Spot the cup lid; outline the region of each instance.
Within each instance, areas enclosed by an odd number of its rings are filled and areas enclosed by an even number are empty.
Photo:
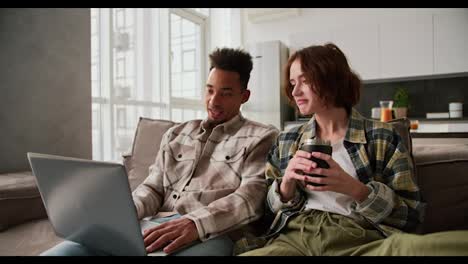
[[[303,144],[312,145],[331,145],[331,142],[329,140],[325,140],[318,138],[311,138],[309,139],[305,139]]]

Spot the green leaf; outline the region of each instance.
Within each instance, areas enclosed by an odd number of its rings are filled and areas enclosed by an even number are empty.
[[[409,107],[409,94],[406,88],[404,87],[398,87],[395,92],[393,100],[394,98],[394,103],[393,107]]]

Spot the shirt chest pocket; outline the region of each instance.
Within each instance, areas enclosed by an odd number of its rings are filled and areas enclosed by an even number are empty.
[[[240,186],[242,169],[244,163],[246,152],[245,147],[242,148],[221,149],[213,151],[212,155],[210,159],[210,167],[212,168],[220,175],[218,183],[225,187],[236,187]]]
[[[183,178],[188,177],[192,171],[195,165],[196,153],[195,147],[181,144],[176,142],[172,142],[166,146],[166,158],[165,162],[166,174],[174,184],[174,181]]]

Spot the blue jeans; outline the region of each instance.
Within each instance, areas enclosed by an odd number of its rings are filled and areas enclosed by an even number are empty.
[[[227,235],[223,235],[204,242],[197,242],[191,246],[183,249],[171,255],[172,256],[232,256],[233,242]],[[39,254],[42,256],[106,256],[110,254],[104,252],[92,250],[78,243],[70,241],[65,241]],[[177,214],[171,216],[150,220],[154,222],[161,223],[181,217]]]

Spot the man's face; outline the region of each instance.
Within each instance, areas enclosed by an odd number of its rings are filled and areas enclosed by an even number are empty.
[[[237,72],[229,71],[213,68],[210,72],[207,82],[205,92],[205,102],[208,115],[208,120],[216,124],[220,124],[229,120],[239,113],[240,105],[248,101],[251,91],[242,89],[239,75]]]

